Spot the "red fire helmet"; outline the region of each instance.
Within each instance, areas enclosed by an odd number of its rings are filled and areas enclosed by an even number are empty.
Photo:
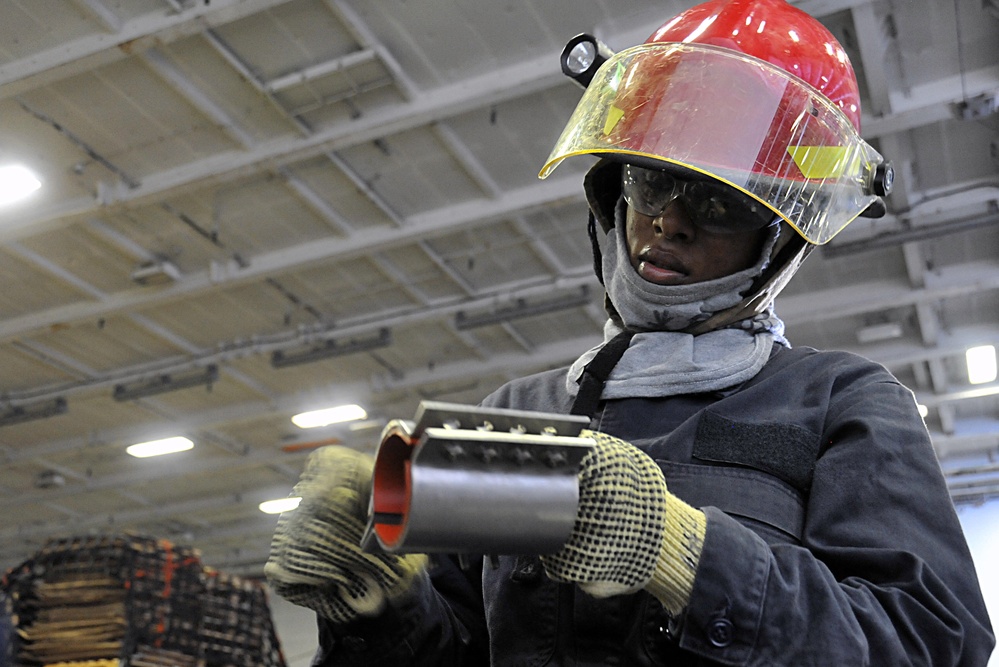
[[[566,157],[589,153],[656,169],[685,168],[720,180],[765,204],[812,244],[825,243],[878,200],[883,157],[859,136],[860,104],[856,78],[845,50],[818,20],[781,0],[710,0],[683,12],[659,28],[644,44],[614,54],[598,69],[542,170],[543,179]]]

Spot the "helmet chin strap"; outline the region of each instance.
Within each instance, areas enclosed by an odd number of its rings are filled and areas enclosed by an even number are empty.
[[[754,281],[745,298],[739,303],[687,328],[685,332],[697,335],[725,327],[763,312],[772,304],[778,294],[786,285],[808,255],[816,246],[809,243],[782,222],[780,236],[788,239],[782,243],[779,237],[769,264],[766,268]]]
[[[768,237],[752,265],[718,278],[681,285],[658,285],[645,280],[636,271],[631,260],[624,221],[629,207],[621,198],[617,205],[615,226],[608,235],[602,258],[602,268],[606,291],[626,327],[638,331],[687,331],[697,323],[736,306],[749,294],[755,281],[772,261],[773,248],[778,240],[778,227],[770,228]]]

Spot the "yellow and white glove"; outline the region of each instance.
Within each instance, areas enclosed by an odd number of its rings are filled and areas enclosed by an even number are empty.
[[[295,604],[313,609],[321,616],[338,623],[346,623],[360,616],[372,616],[381,611],[387,602],[403,596],[426,566],[427,557],[421,554],[397,555],[364,553],[359,545],[365,527],[372,481],[373,457],[345,447],[331,446],[314,451],[291,495],[303,498],[296,509],[281,515],[271,544],[270,557],[263,571],[277,594]]]
[[[582,590],[596,597],[606,597],[646,590],[658,599],[671,614],[678,614],[688,604],[705,535],[706,521],[704,513],[688,505],[669,492],[660,466],[646,454],[627,442],[599,432],[584,431],[580,436],[593,438],[597,445],[582,461],[579,474],[580,496],[578,514],[569,540],[559,552],[540,558],[549,577],[557,581],[577,583]]]

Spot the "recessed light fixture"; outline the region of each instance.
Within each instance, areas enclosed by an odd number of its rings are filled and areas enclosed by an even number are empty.
[[[296,509],[302,500],[301,497],[290,497],[265,501],[260,503],[258,507],[261,511],[267,514],[278,514]]]
[[[981,384],[995,381],[997,377],[997,367],[996,350],[994,345],[982,345],[966,349],[966,359],[969,382],[973,384]]]
[[[41,187],[41,182],[29,169],[20,165],[8,165],[0,167],[0,205],[10,204],[26,197]]]
[[[193,448],[193,443],[190,439],[180,436],[145,442],[132,445],[127,448],[126,452],[131,455],[136,457],[143,458],[168,454],[189,450]]]
[[[292,422],[297,426],[304,429],[321,427],[333,424],[365,419],[367,415],[366,411],[360,406],[355,404],[351,404],[300,413],[292,417]]]

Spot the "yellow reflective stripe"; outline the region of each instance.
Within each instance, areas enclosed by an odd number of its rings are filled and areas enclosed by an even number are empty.
[[[846,147],[840,146],[790,146],[786,149],[806,179],[842,178],[846,173],[853,174],[859,170],[860,156],[855,152]]]
[[[603,132],[604,135],[609,135],[624,115],[624,110],[612,105],[609,109],[604,125]]]

